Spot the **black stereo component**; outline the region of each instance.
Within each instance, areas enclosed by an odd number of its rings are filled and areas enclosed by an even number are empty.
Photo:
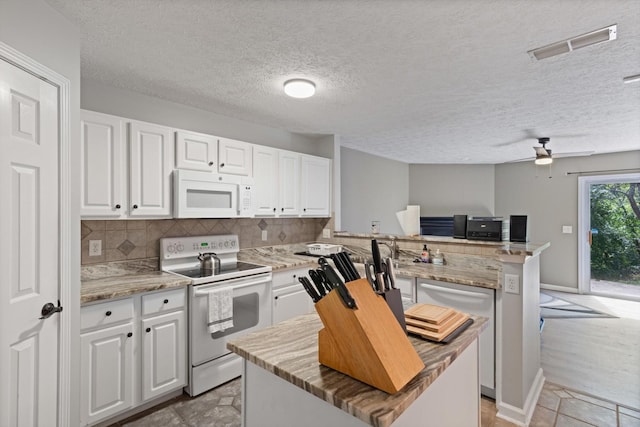
[[[472,240],[502,241],[502,218],[472,218],[467,221],[467,239]]]
[[[454,215],[453,220],[453,238],[464,239],[467,237],[467,215]]]
[[[528,238],[527,215],[511,215],[510,217],[509,238],[511,242],[528,242]]]

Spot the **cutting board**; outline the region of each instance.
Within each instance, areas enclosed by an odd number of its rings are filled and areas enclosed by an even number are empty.
[[[409,318],[416,319],[423,322],[439,325],[445,322],[449,318],[456,314],[458,312],[451,308],[428,304],[417,304],[405,310],[405,318]]]
[[[463,325],[469,318],[469,316],[463,313],[459,313],[459,316],[456,316],[455,320],[451,322],[447,322],[446,327],[439,332],[435,332],[425,329],[407,324],[407,331],[433,341],[439,342],[445,339],[449,335],[454,332],[457,328]]]
[[[452,323],[459,321],[461,317],[466,316],[460,312],[455,312],[452,316],[447,318],[443,323],[439,324],[431,323],[420,320],[413,318],[406,317],[405,320],[406,324],[418,328],[422,329],[426,331],[436,333],[440,333],[448,329]]]

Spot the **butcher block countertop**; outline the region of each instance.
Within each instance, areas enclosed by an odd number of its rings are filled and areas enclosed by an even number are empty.
[[[246,335],[227,344],[230,350],[258,366],[300,388],[301,393],[309,393],[373,426],[387,427],[391,425],[447,368],[478,336],[487,326],[487,318],[472,316],[474,323],[451,342],[445,345],[434,343],[410,336],[410,340],[426,367],[402,389],[393,395],[384,392],[318,363],[318,332],[323,326],[317,314],[311,313],[279,323],[274,326]]]

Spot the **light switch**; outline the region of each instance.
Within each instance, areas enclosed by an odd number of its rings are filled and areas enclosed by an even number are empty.
[[[572,226],[568,225],[563,225],[562,228],[562,233],[565,234],[572,234]]]
[[[267,230],[262,230],[261,235],[262,241],[266,241],[268,240],[267,235]]]

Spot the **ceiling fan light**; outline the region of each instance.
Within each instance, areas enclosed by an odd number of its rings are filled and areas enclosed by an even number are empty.
[[[288,96],[296,98],[307,98],[313,96],[315,93],[315,85],[312,81],[304,79],[292,79],[284,82],[284,91]]]
[[[550,156],[539,156],[535,159],[534,163],[537,165],[547,165],[552,163],[553,162],[553,158]]]

